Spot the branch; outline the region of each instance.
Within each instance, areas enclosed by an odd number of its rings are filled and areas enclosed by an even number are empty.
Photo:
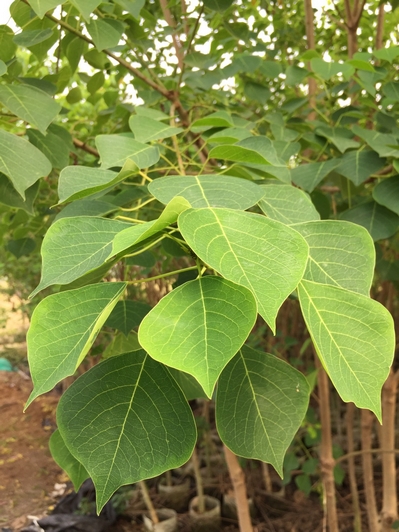
[[[356,28],[358,27],[361,17],[362,16],[366,1],[367,0],[363,0],[361,5],[359,5],[358,10],[356,14],[356,18],[354,24]]]
[[[93,155],[99,158],[100,156],[99,152],[95,149],[81,141],[79,139],[73,138],[73,143],[75,146],[76,147],[85,151],[88,153]]]
[[[172,37],[174,44],[176,55],[180,69],[183,69],[184,61],[182,46],[178,35],[176,31],[173,31]],[[167,23],[171,28],[176,29],[176,22],[173,17],[167,5],[167,0],[159,0],[160,5],[165,19]]]

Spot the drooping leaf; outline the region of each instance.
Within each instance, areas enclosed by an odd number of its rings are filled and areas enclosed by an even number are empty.
[[[66,446],[64,441],[58,429],[51,435],[49,442],[49,446],[51,454],[56,463],[66,472],[72,483],[76,492],[77,492],[84,481],[89,478],[89,474],[81,463],[74,457]]]
[[[306,324],[318,354],[335,387],[343,400],[347,402],[352,401],[360,408],[366,408],[374,412],[381,421],[381,388],[388,375],[395,348],[393,321],[388,311],[378,302],[362,295],[336,287],[303,280],[297,288],[302,311]]]
[[[164,124],[158,120],[154,120],[148,117],[137,115],[132,115],[129,120],[129,126],[134,135],[136,140],[140,142],[145,143],[156,140],[168,138],[174,135],[181,133],[184,129],[177,127],[173,127],[168,124]]]
[[[373,197],[376,202],[392,211],[398,215],[399,215],[399,175],[398,175],[385,179],[376,185],[373,191]]]
[[[382,90],[385,96],[395,101],[399,101],[399,82],[390,82],[383,85]]]
[[[103,354],[104,359],[130,352],[137,351],[142,349],[140,344],[138,340],[138,336],[136,332],[131,332],[126,336],[123,334],[118,334],[114,336],[111,342],[107,346]]]
[[[321,126],[315,130],[316,134],[326,138],[334,145],[336,146],[341,153],[344,153],[347,149],[359,147],[359,142],[353,140],[351,131],[342,127],[338,127],[334,128],[325,126]]]
[[[140,169],[152,166],[157,163],[160,157],[158,148],[141,143],[129,137],[121,135],[100,135],[96,137],[96,145],[101,157],[101,164],[102,168],[123,167],[127,159],[131,159]]]
[[[234,123],[232,118],[230,114],[225,111],[218,111],[207,116],[199,119],[193,122],[192,125],[193,128],[200,128],[221,127],[234,127]]]
[[[89,24],[87,24],[87,29],[95,44],[96,48],[100,51],[117,46],[122,35],[123,31],[123,25],[119,22],[113,19],[97,18],[99,19],[91,19]]]
[[[51,295],[40,302],[33,312],[30,327],[27,335],[28,357],[34,388],[27,402],[26,407],[38,396],[49,391],[59,382],[67,376],[73,375],[89,350],[103,325],[126,287],[126,283],[99,283],[78,289]]]
[[[61,110],[61,106],[52,98],[44,92],[31,86],[23,85],[0,85],[0,102],[13,113],[22,119],[35,126],[44,134],[48,126]]]
[[[123,300],[117,303],[111,314],[105,323],[105,326],[111,327],[119,330],[123,332],[126,337],[132,329],[138,326],[151,309],[149,305],[141,301]]]
[[[291,186],[270,184],[263,187],[264,193],[263,197],[258,204],[262,210],[269,218],[283,223],[289,225],[301,222],[305,222],[313,220],[319,220],[320,216],[314,206],[307,194],[297,188]]]
[[[128,159],[119,173],[99,168],[95,168],[84,166],[68,166],[61,171],[59,178],[58,186],[59,204],[68,201],[73,201],[86,197],[115,185],[120,182],[137,173],[138,169],[135,163]]]
[[[185,396],[188,401],[201,398],[208,399],[206,394],[196,379],[187,373],[177,370],[173,368],[167,368],[171,374],[182,390]]]
[[[291,177],[293,182],[298,186],[308,192],[312,192],[319,183],[331,172],[339,165],[340,161],[339,159],[330,159],[326,161],[318,163],[310,163],[301,165],[295,168],[291,169]]]
[[[0,60],[0,77],[7,73],[7,67],[6,63],[3,62],[5,61]]]
[[[32,215],[34,214],[34,210],[33,205],[38,193],[39,187],[39,180],[33,185],[25,191],[26,200],[24,201],[19,194],[12,185],[10,181],[4,174],[0,173],[0,203],[15,208],[24,210],[28,213]]]
[[[148,187],[149,192],[161,202],[165,204],[169,202],[176,196],[180,196],[184,198],[195,208],[206,207],[210,206],[215,207],[223,207],[242,210],[248,209],[259,201],[263,197],[264,189],[248,180],[233,177],[226,175],[202,175],[200,176],[170,176],[157,179],[152,181]]]
[[[68,284],[94,269],[102,265],[108,257],[112,248],[112,242],[115,235],[131,225],[120,221],[101,218],[83,216],[75,218],[63,218],[55,222],[46,233],[41,249],[42,259],[42,272],[41,281],[30,297],[32,297],[45,288],[54,284]]]
[[[18,46],[22,46],[29,47],[42,42],[50,38],[53,34],[53,30],[50,28],[42,28],[44,29],[30,30],[26,30],[18,34],[14,37],[14,41]]]
[[[196,429],[192,412],[182,392],[166,368],[140,351],[111,358],[94,367],[72,384],[61,398],[57,412],[58,427],[67,446],[87,470],[96,487],[97,511],[101,509],[114,492],[121,486],[157,476],[166,471],[183,465],[190,457],[196,441]]]
[[[14,187],[25,201],[25,191],[35,183],[41,177],[47,176],[51,171],[51,164],[41,151],[24,139],[4,131],[0,129],[0,172],[3,172],[11,181]],[[29,166],[25,163],[29,160]]]
[[[362,138],[374,151],[378,153],[380,157],[399,157],[399,148],[395,147],[399,144],[398,143],[394,135],[379,132],[374,130],[371,130],[355,125],[352,128],[353,133]]]
[[[168,226],[175,223],[180,213],[189,208],[190,208],[190,204],[183,198],[178,196],[172,199],[161,214],[157,220],[131,226],[117,234],[114,239],[112,246],[112,250],[109,257],[116,255],[140,243],[162,231]]]
[[[62,3],[62,0],[30,0],[29,3],[30,6],[35,12],[39,17],[41,19],[43,18],[48,11],[52,10],[56,7]]]
[[[139,341],[143,348],[156,360],[166,365],[185,372],[195,377],[210,399],[217,380],[224,367],[240,348],[246,339],[255,322],[257,312],[255,299],[248,289],[215,276],[207,276],[183,284],[164,297],[143,320],[139,329]]]
[[[54,223],[62,218],[72,218],[81,216],[88,217],[104,216],[118,209],[116,205],[107,201],[103,201],[99,199],[84,199],[71,202],[73,203],[66,205],[55,217]]]
[[[334,61],[327,62],[322,59],[318,58],[314,58],[310,61],[313,72],[324,80],[328,80],[335,76],[342,71],[345,65]]]
[[[303,236],[309,245],[309,258],[304,276],[307,280],[339,287],[368,296],[374,275],[375,255],[375,250],[373,242],[368,232],[361,226],[343,221],[326,220],[314,222],[296,224],[293,228]]]
[[[349,221],[362,226],[368,230],[374,241],[376,241],[390,237],[398,231],[399,227],[399,216],[390,210],[379,204],[374,201],[368,201],[345,211],[340,214],[340,219]]]
[[[390,47],[377,50],[373,51],[373,55],[379,59],[387,61],[391,64],[399,55],[399,46],[390,46]]]
[[[101,2],[103,0],[69,0],[71,4],[75,6],[87,21],[88,20],[90,19],[90,15],[98,6]]]
[[[46,135],[44,135],[38,131],[33,129],[28,129],[27,134],[30,142],[40,150],[49,160],[53,168],[61,169],[68,165],[69,161],[69,148],[61,137],[53,133],[48,131]]]
[[[32,253],[36,247],[36,242],[32,238],[26,237],[28,238],[22,238],[14,240],[10,240],[7,244],[8,249],[15,257],[19,258],[22,256],[26,256]]]
[[[227,10],[234,2],[234,0],[203,0],[204,5],[210,9],[221,12]]]
[[[305,377],[285,362],[272,355],[255,350],[244,345],[239,352],[223,371],[219,381],[216,399],[216,421],[219,434],[223,442],[236,454],[243,457],[261,460],[272,464],[282,477],[283,461],[286,451],[298,429],[307,411],[310,391]]]
[[[345,153],[340,159],[340,162],[338,166],[335,170],[340,174],[346,177],[350,180],[357,186],[367,180],[369,176],[381,169],[385,164],[385,160],[379,157],[378,154],[370,150],[354,150]]]
[[[123,9],[129,12],[136,20],[140,20],[140,14],[141,10],[144,6],[145,2],[145,0],[115,0],[116,3],[120,5]]]
[[[258,311],[274,332],[275,320],[278,311],[283,302],[295,288],[303,275],[308,257],[308,245],[298,232],[278,222],[257,214],[224,209],[207,208],[209,209],[189,209],[180,215],[178,221],[179,228],[187,243],[203,261],[227,279],[250,289],[258,302]]]
[[[5,62],[9,61],[14,57],[17,47],[14,41],[14,32],[9,26],[5,25],[0,25],[0,59]]]

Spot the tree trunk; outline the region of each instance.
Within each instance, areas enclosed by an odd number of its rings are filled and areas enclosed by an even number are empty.
[[[383,498],[381,514],[381,527],[382,532],[388,532],[392,530],[392,524],[398,518],[397,503],[396,477],[395,448],[395,417],[396,411],[397,383],[397,376],[391,368],[389,376],[383,387],[382,394],[382,426],[379,431],[380,439],[380,447],[382,451],[383,493]]]
[[[318,369],[318,385],[320,404],[321,429],[322,433],[321,438],[321,449],[320,456],[321,472],[326,501],[326,506],[327,520],[329,532],[339,532],[336,502],[334,472],[335,461],[333,457],[333,453],[331,433],[331,418],[329,394],[329,384],[328,377],[316,354],[315,355],[316,366]]]
[[[360,511],[359,499],[355,469],[355,461],[354,456],[349,456],[348,461],[348,470],[354,516],[353,527],[355,532],[362,532],[361,514]],[[354,452],[354,444],[353,431],[355,407],[354,403],[348,403],[347,406],[346,420],[347,444],[347,452],[349,454]]]
[[[369,530],[374,532],[379,530],[378,516],[375,495],[374,481],[372,459],[371,448],[372,450],[372,430],[374,419],[373,414],[368,410],[361,410],[361,437],[363,454],[362,455],[364,485],[367,511],[369,526]]]
[[[245,480],[245,476],[236,456],[231,450],[224,446],[224,452],[227,465],[229,472],[230,478],[232,482],[237,506],[237,510],[240,532],[253,532],[247,496]]]
[[[383,3],[381,4],[380,4],[378,9],[377,24],[376,34],[375,49],[379,49],[383,48],[384,44],[384,28],[385,12],[384,8],[385,4]]]

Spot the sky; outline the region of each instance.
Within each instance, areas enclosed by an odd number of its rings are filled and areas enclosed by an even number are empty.
[[[0,0],[0,24],[5,24],[7,23],[9,18],[10,18],[9,10],[9,6],[12,4],[13,0]]]

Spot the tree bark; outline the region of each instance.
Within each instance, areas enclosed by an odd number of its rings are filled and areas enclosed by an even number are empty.
[[[385,4],[383,3],[379,5],[378,12],[377,21],[376,36],[375,47],[377,50],[383,48],[384,44],[384,30],[385,12],[384,8]]]
[[[229,472],[230,478],[232,482],[237,506],[237,510],[240,532],[253,532],[246,490],[245,477],[244,473],[239,463],[236,455],[225,446],[224,447],[224,452],[227,465]]]
[[[388,532],[392,530],[392,524],[398,517],[397,504],[398,506],[396,484],[396,467],[394,449],[395,451],[395,422],[396,408],[397,386],[398,385],[397,376],[391,368],[389,376],[382,389],[382,426],[379,431],[380,441],[380,447],[382,451],[387,451],[382,453],[383,491],[383,498],[381,514],[381,526],[382,532]]]
[[[371,448],[372,450],[372,430],[374,419],[373,414],[368,410],[363,409],[361,412],[361,438],[363,454],[362,453],[363,475],[363,483],[364,485],[368,519],[370,531],[379,531],[378,515],[375,494],[373,470]]]
[[[321,472],[326,501],[326,508],[328,528],[329,532],[339,532],[336,504],[336,500],[334,474],[335,461],[333,457],[333,453],[331,431],[331,417],[329,393],[329,383],[327,375],[319,360],[315,352],[315,362],[318,369],[318,385],[320,405],[321,431],[321,449],[320,456]]]
[[[355,460],[353,455],[348,458],[348,470],[354,516],[354,523],[353,521],[354,532],[361,532],[362,530],[361,516],[360,509],[355,468]],[[355,406],[352,402],[347,404],[346,422],[347,450],[349,454],[354,452],[354,444],[353,431]]]

